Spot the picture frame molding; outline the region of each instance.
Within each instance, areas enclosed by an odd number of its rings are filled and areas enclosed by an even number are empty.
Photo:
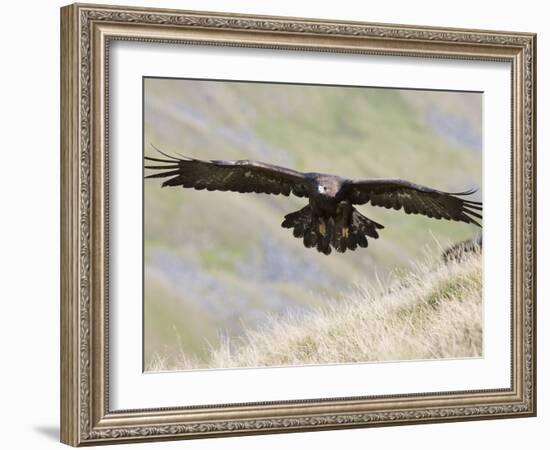
[[[73,446],[167,439],[191,438],[302,431],[530,416],[536,415],[536,111],[536,34],[526,33],[412,26],[310,19],[79,4],[61,8],[61,441]],[[108,207],[108,85],[109,44],[114,40],[122,40],[278,49],[510,62],[512,69],[512,186],[512,335],[511,388],[492,390],[290,401],[124,411],[109,410],[108,326],[109,311],[108,296],[109,276]]]

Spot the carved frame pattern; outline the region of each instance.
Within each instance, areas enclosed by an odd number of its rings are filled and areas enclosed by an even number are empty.
[[[62,150],[62,331],[61,336],[62,366],[61,440],[73,446],[168,438],[183,438],[316,430],[336,428],[527,416],[533,416],[536,410],[535,305],[536,214],[535,207],[535,68],[536,36],[532,34],[358,23],[339,23],[334,21],[159,10],[91,5],[71,5],[61,9],[62,24]],[[107,198],[105,194],[107,158],[105,144],[108,127],[103,103],[108,85],[103,77],[108,60],[109,41],[121,39],[284,49],[507,61],[512,62],[513,82],[513,216],[513,333],[512,389],[505,390],[415,394],[402,396],[262,403],[241,406],[243,411],[225,413],[223,404],[205,408],[118,412],[108,411],[108,335],[106,328],[108,309],[105,292],[109,280],[105,268],[108,243],[105,237]],[[294,413],[284,413],[284,405],[292,405]]]

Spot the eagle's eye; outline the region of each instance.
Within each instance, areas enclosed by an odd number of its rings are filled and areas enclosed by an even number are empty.
[[[322,185],[319,185],[318,188],[319,193],[323,193],[326,192],[326,187]]]

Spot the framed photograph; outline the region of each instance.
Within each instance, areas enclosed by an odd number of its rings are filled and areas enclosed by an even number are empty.
[[[532,416],[536,414],[535,205],[535,131],[536,35],[529,33],[457,29],[76,4],[61,8],[61,174],[62,178],[61,319],[61,441],[69,445],[83,445]]]

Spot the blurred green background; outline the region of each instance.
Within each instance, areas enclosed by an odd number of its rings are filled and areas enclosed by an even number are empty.
[[[360,212],[386,226],[378,240],[369,240],[369,248],[327,256],[303,247],[302,242],[280,226],[284,215],[305,206],[307,200],[292,197],[200,191],[178,188],[161,188],[159,179],[144,181],[144,364],[147,368],[155,355],[167,360],[187,355],[205,361],[211,347],[218,347],[223,339],[238,337],[245,328],[261,326],[266,317],[292,312],[302,314],[329,298],[344,298],[356,286],[388,279],[394,273],[448,244],[477,235],[478,228],[468,225],[437,220],[361,205]],[[254,159],[309,172],[323,172],[357,178],[381,177],[405,179],[442,190],[458,191],[481,186],[482,154],[482,96],[478,93],[443,92],[355,87],[342,87],[148,78],[144,80],[144,154],[158,157],[150,143],[169,153],[208,159]]]

